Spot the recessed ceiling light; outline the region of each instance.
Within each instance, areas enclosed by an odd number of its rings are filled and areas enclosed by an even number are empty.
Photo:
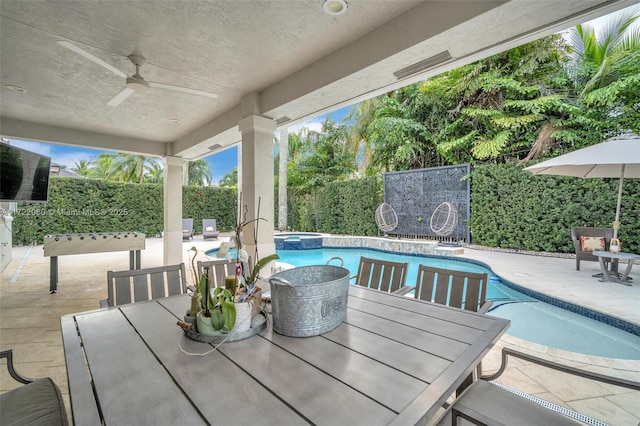
[[[322,7],[325,12],[331,15],[337,15],[341,14],[345,12],[347,8],[347,2],[344,0],[325,0]]]
[[[23,93],[27,91],[23,88],[19,86],[11,85],[5,85],[6,88],[11,91],[21,93]]]
[[[180,120],[175,118],[171,118],[173,119],[169,119],[168,121],[173,124],[180,124]]]

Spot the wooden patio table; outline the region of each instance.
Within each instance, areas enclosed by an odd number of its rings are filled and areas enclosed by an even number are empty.
[[[443,403],[469,376],[508,327],[508,320],[479,314],[368,289],[350,286],[347,320],[335,329],[320,336],[295,338],[278,335],[269,327],[258,335],[244,340],[222,344],[217,350],[200,357],[186,353],[206,353],[213,346],[188,339],[176,324],[189,305],[189,297],[184,295],[64,316],[61,322],[74,424],[163,425],[213,424],[224,425],[414,425],[433,418]]]

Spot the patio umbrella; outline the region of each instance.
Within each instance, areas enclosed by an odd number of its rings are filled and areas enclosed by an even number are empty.
[[[585,178],[620,178],[619,185],[615,221],[613,225],[615,239],[619,228],[622,191],[624,178],[640,178],[640,137],[633,133],[627,133],[607,140],[601,143],[584,148],[528,167],[524,169],[534,174],[573,176]]]

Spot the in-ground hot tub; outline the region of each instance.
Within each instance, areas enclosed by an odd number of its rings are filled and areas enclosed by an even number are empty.
[[[322,235],[315,233],[278,233],[274,235],[276,250],[294,250],[317,249],[322,248]]]

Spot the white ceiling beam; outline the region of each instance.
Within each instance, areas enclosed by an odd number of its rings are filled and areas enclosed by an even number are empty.
[[[168,155],[167,151],[168,145],[154,141],[124,137],[49,125],[6,118],[1,118],[0,123],[0,131],[3,137],[7,138],[75,146],[94,149],[133,153],[161,157]],[[135,146],[135,151],[131,150]]]
[[[494,1],[462,2],[426,1],[356,41],[324,57],[307,67],[269,87],[262,91],[262,111],[269,111],[290,102],[375,64],[438,35],[479,15],[508,2],[507,0],[498,0]],[[389,74],[391,79],[394,70],[390,70]]]

